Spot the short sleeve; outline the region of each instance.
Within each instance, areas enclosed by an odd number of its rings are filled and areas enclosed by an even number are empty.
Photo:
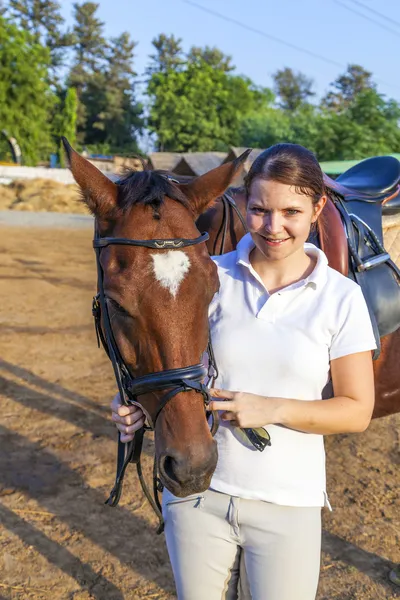
[[[330,361],[347,355],[376,349],[376,344],[372,326],[367,305],[361,289],[357,284],[351,292],[344,297],[339,308],[337,316],[337,328],[332,337],[330,349]]]

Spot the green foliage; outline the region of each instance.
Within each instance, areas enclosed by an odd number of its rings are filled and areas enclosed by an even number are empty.
[[[60,138],[63,136],[67,138],[70,144],[74,147],[76,140],[77,110],[78,106],[77,92],[75,88],[68,88],[59,106],[59,111],[55,120],[53,123],[53,129],[56,139],[56,144],[59,143],[59,149],[58,153],[59,157],[59,161],[62,167],[66,167],[65,156],[65,152]]]
[[[75,43],[73,49],[73,65],[69,74],[67,86],[76,88],[78,97],[78,110],[77,117],[78,141],[82,143],[86,142],[87,114],[87,105],[82,97],[91,85],[93,86],[92,78],[98,80],[97,75],[102,67],[105,56],[106,40],[104,36],[104,24],[97,18],[96,13],[99,5],[92,2],[86,2],[82,4],[73,3],[75,23],[73,29],[73,34],[75,38]]]
[[[143,128],[143,121],[141,115],[143,109],[141,104],[135,101],[133,88],[135,73],[132,66],[135,44],[126,31],[117,38],[111,40],[106,50],[104,66],[87,78],[85,87],[81,94],[81,100],[85,108],[85,114],[84,143],[93,146],[107,146],[112,153],[126,153],[138,151],[136,135]]]
[[[358,67],[350,66],[347,72],[336,80],[334,86],[336,90],[334,97],[327,95],[319,106],[304,104],[290,112],[269,106],[265,109],[249,115],[242,119],[240,129],[241,145],[265,148],[273,144],[283,141],[301,144],[315,152],[320,160],[332,160],[361,159],[370,156],[400,152],[400,129],[398,125],[400,117],[400,105],[392,99],[386,100],[378,93],[369,73]]]
[[[153,73],[148,86],[147,91],[150,101],[148,126],[150,130],[156,134],[159,149],[166,151],[192,151],[225,150],[231,145],[238,145],[240,140],[239,127],[241,117],[265,103],[266,91],[254,89],[249,80],[230,75],[223,69],[219,69],[200,59],[188,62],[184,69]]]
[[[56,101],[56,97],[50,86],[48,75],[50,64],[50,55],[48,49],[39,44],[31,34],[20,29],[0,16],[0,122],[3,128],[7,130],[9,134],[17,139],[21,147],[24,163],[33,165],[43,159],[47,159],[52,147],[50,116]]]
[[[74,32],[77,42],[74,50],[75,54],[74,63],[69,76],[69,85],[76,88],[79,100],[77,122],[78,140],[81,145],[108,149],[112,153],[138,152],[137,137],[143,126],[142,114],[143,106],[134,99],[134,81],[136,74],[133,69],[134,50],[136,45],[131,39],[129,33],[125,32],[116,38],[106,41],[104,34],[104,25],[97,17],[98,4],[86,1],[83,5],[74,4],[75,20]]]
[[[135,43],[127,32],[111,39],[106,38],[102,21],[98,17],[99,4],[94,2],[74,2],[74,29],[66,29],[60,7],[61,0],[0,0],[0,123],[21,145],[25,162],[30,165],[48,159],[50,152],[58,151],[60,135],[66,135],[70,141],[95,152],[127,155],[139,152],[138,141],[146,126],[160,151],[191,151],[227,150],[231,145],[264,148],[281,141],[300,143],[314,151],[320,160],[361,158],[400,151],[400,107],[398,103],[379,94],[371,74],[359,65],[352,65],[331,84],[331,89],[318,105],[310,103],[314,95],[312,79],[287,67],[273,75],[275,96],[271,90],[258,88],[246,77],[235,75],[231,58],[215,47],[192,47],[185,56],[180,39],[162,33],[152,41],[154,49],[146,72],[145,107],[137,100],[138,77],[134,69]],[[67,77],[61,68],[67,63],[72,65]]]
[[[56,83],[56,71],[58,67],[63,66],[65,49],[72,45],[74,41],[73,35],[68,30],[63,31],[64,20],[61,14],[61,9],[59,1],[47,0],[9,0],[8,10],[11,18],[20,28],[29,32],[34,36],[36,42],[45,46],[50,50],[53,83]]]
[[[188,62],[199,62],[203,61],[209,65],[217,69],[221,70],[225,72],[230,72],[234,70],[235,66],[231,62],[232,58],[229,56],[223,54],[218,48],[206,46],[207,47],[203,48],[193,46],[190,50],[188,56]]]
[[[174,35],[168,36],[164,34],[160,34],[159,36],[153,39],[152,44],[155,50],[155,54],[150,55],[150,64],[147,69],[147,73],[150,75],[153,73],[161,72],[163,73],[168,71],[177,69],[184,64],[183,52],[181,44],[182,40],[179,38],[175,38]]]
[[[296,73],[291,69],[286,67],[285,69],[279,70],[272,76],[274,81],[274,90],[280,101],[281,108],[288,111],[293,111],[298,109],[309,101],[309,99],[315,95],[314,91],[312,89],[313,81],[300,72]]]
[[[326,119],[331,131],[331,146],[326,149],[329,159],[360,159],[370,156],[388,154],[400,151],[400,130],[398,126],[398,121],[400,113],[400,108],[398,104],[391,100],[387,102],[379,95],[375,89],[371,88],[358,93],[348,105],[347,109],[338,114],[334,111],[328,113]]]
[[[326,108],[339,112],[347,109],[352,102],[355,101],[358,95],[366,90],[376,90],[376,86],[372,79],[372,74],[359,65],[350,64],[345,73],[340,75],[331,85],[334,91],[329,91],[322,100],[321,105]]]

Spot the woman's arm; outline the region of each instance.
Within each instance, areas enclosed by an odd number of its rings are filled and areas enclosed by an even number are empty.
[[[242,427],[259,427],[271,424],[280,424],[293,429],[305,432],[325,435],[329,434],[353,432],[363,432],[368,426],[371,419],[374,403],[374,382],[371,352],[367,351],[345,356],[331,361],[331,374],[335,397],[325,400],[306,401],[293,399],[264,397],[242,392],[230,392],[223,390],[211,390],[213,396],[220,398],[227,398],[227,401],[212,401],[210,409],[223,411],[222,418],[231,421],[235,425]]]

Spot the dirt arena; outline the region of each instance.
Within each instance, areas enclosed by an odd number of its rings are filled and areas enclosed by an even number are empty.
[[[164,600],[176,598],[164,540],[154,534],[155,521],[139,490],[134,468],[128,473],[121,505],[113,510],[103,504],[113,482],[115,469],[116,435],[109,418],[109,404],[115,389],[111,368],[103,352],[96,348],[91,312],[91,300],[95,287],[95,265],[91,242],[91,230],[20,228],[1,226],[0,231],[0,402],[0,599],[43,600],[126,600],[147,599]],[[400,415],[375,421],[364,434],[335,436],[327,439],[328,486],[333,512],[324,511],[323,558],[318,600],[389,600],[400,597],[400,589],[389,583],[387,575],[393,565],[400,562],[400,486],[399,449]],[[146,470],[150,474],[152,443],[148,442],[146,449]]]

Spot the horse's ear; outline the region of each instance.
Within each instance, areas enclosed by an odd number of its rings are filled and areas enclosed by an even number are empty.
[[[107,219],[111,215],[117,204],[118,192],[118,186],[109,179],[98,169],[73,149],[66,138],[62,136],[62,141],[67,157],[70,169],[75,180],[79,186],[82,192],[83,199],[91,212],[100,219]]]
[[[235,178],[242,170],[245,162],[252,150],[248,149],[240,156],[233,161],[223,164],[216,168],[196,178],[190,184],[180,184],[180,189],[190,201],[196,216],[202,214],[209,206],[213,202],[226,190]]]

